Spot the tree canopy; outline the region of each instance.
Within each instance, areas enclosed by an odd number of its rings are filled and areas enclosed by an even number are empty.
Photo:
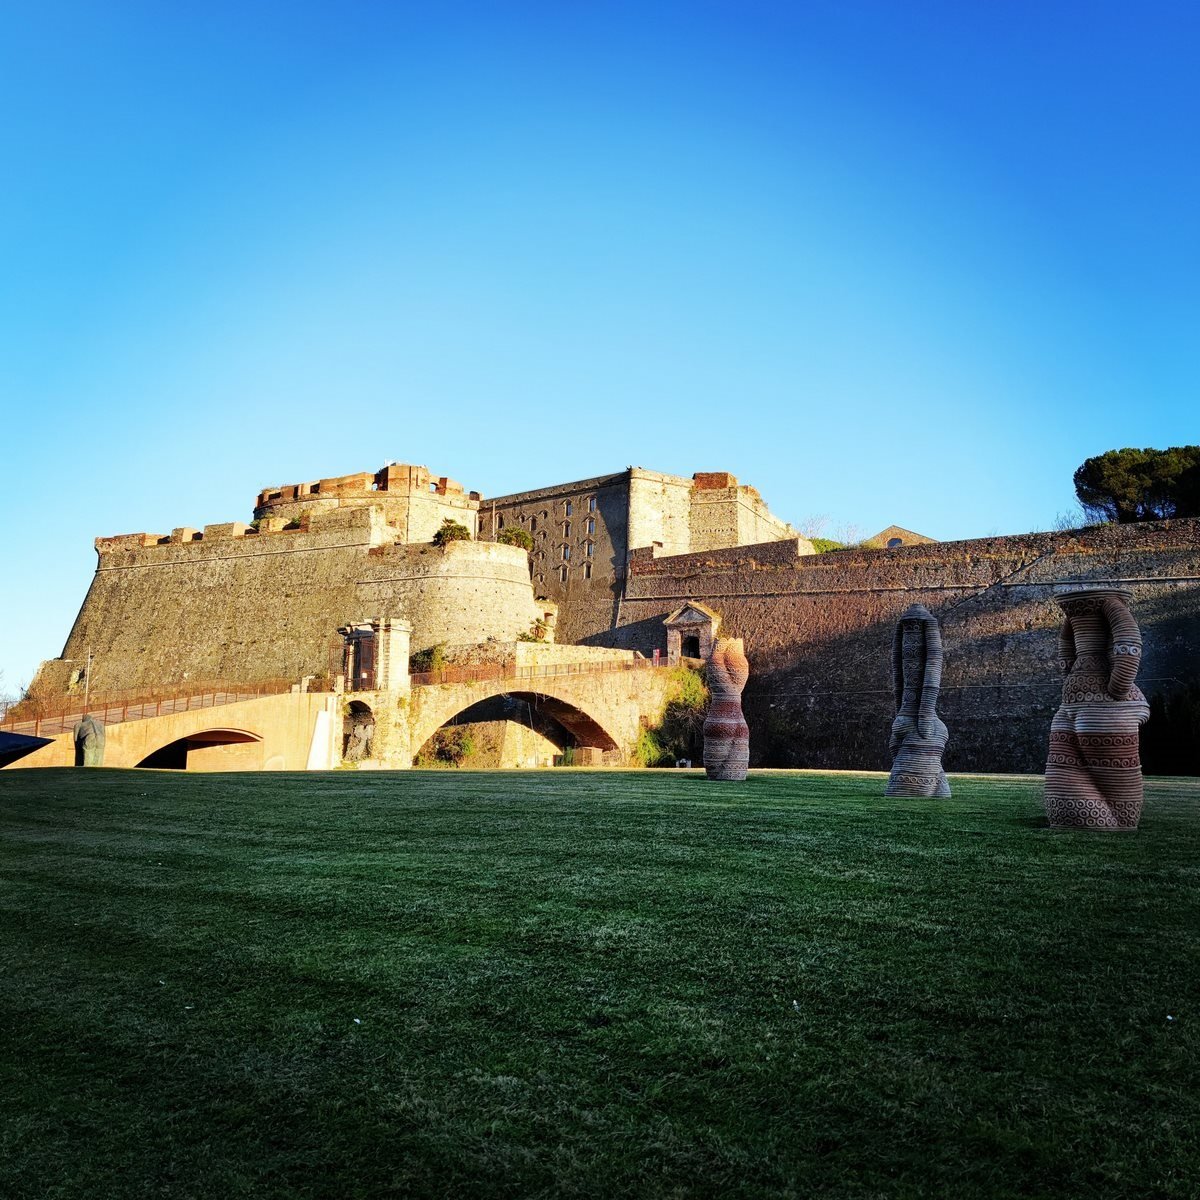
[[[1085,512],[1090,518],[1122,523],[1183,517],[1200,517],[1200,446],[1169,447],[1165,450],[1126,448],[1111,451],[1086,459],[1073,475],[1076,494]]]

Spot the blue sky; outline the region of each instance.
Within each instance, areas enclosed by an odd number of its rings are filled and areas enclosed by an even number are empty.
[[[1047,527],[1072,504],[1071,473],[1084,457],[1116,446],[1196,443],[1200,369],[1200,7],[1192,3],[756,3],[287,3],[37,3],[4,6],[0,41],[0,381],[5,508],[0,626],[0,689],[27,681],[39,659],[59,653],[94,567],[93,536],[245,518],[259,487],[414,461],[491,495],[638,465],[668,472],[731,469],[793,523],[827,513],[830,532],[899,523],[943,539]]]

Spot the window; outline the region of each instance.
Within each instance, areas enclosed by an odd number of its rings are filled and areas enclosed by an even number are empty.
[[[589,536],[593,536],[595,534],[596,524],[594,517],[588,517],[586,524],[586,531]]]
[[[562,535],[564,539],[570,537],[571,529],[571,521],[564,521],[562,524]]]
[[[561,548],[561,556],[564,561],[569,561],[571,552],[569,545],[564,544]]]
[[[594,496],[588,498],[587,505],[589,512],[595,512],[597,508],[597,498]]]
[[[588,540],[585,544],[585,553],[586,557],[590,558],[594,556],[594,543]]]
[[[498,520],[498,527],[502,530],[505,526],[505,520],[503,516],[500,516]]]
[[[532,516],[529,520],[529,524],[530,532],[536,532],[537,528],[537,516]]]
[[[893,537],[888,540],[887,545],[887,549],[894,549],[903,546],[903,542],[901,538],[897,537]]]
[[[560,582],[566,583],[568,576],[568,568],[566,565],[562,565],[559,570]]]
[[[573,507],[572,502],[569,500],[564,502],[564,515],[570,517],[573,512]]]
[[[589,580],[592,576],[592,562],[588,562],[584,564],[584,578]]]

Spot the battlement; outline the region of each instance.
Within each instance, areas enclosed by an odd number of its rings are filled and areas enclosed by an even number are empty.
[[[261,516],[278,508],[308,501],[368,500],[381,498],[380,492],[390,497],[435,496],[478,503],[482,496],[477,492],[467,493],[460,483],[446,476],[435,477],[426,467],[392,462],[374,473],[364,472],[312,481],[265,488],[257,494],[254,515]]]

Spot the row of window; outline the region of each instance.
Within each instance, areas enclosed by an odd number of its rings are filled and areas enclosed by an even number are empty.
[[[565,563],[559,567],[558,571],[560,582],[565,583],[568,581],[569,573],[569,568]],[[583,578],[587,580],[592,578],[592,562],[585,562],[583,565]],[[538,573],[536,578],[539,583],[545,583],[545,577],[544,573]]]
[[[540,514],[531,515],[527,519],[524,515],[519,518],[521,524],[528,522],[529,531],[533,533],[537,532],[539,519],[539,515],[542,521],[546,521],[549,516],[548,510],[542,510]],[[567,518],[573,516],[573,501],[567,500],[562,503],[562,517]],[[586,499],[587,513],[594,514],[597,510],[597,499],[594,495]],[[595,535],[596,521],[595,516],[588,516],[586,523],[586,530],[589,535]],[[570,536],[571,522],[564,519],[561,523],[564,538]],[[503,529],[506,523],[505,518],[502,514],[497,520],[497,529]]]

